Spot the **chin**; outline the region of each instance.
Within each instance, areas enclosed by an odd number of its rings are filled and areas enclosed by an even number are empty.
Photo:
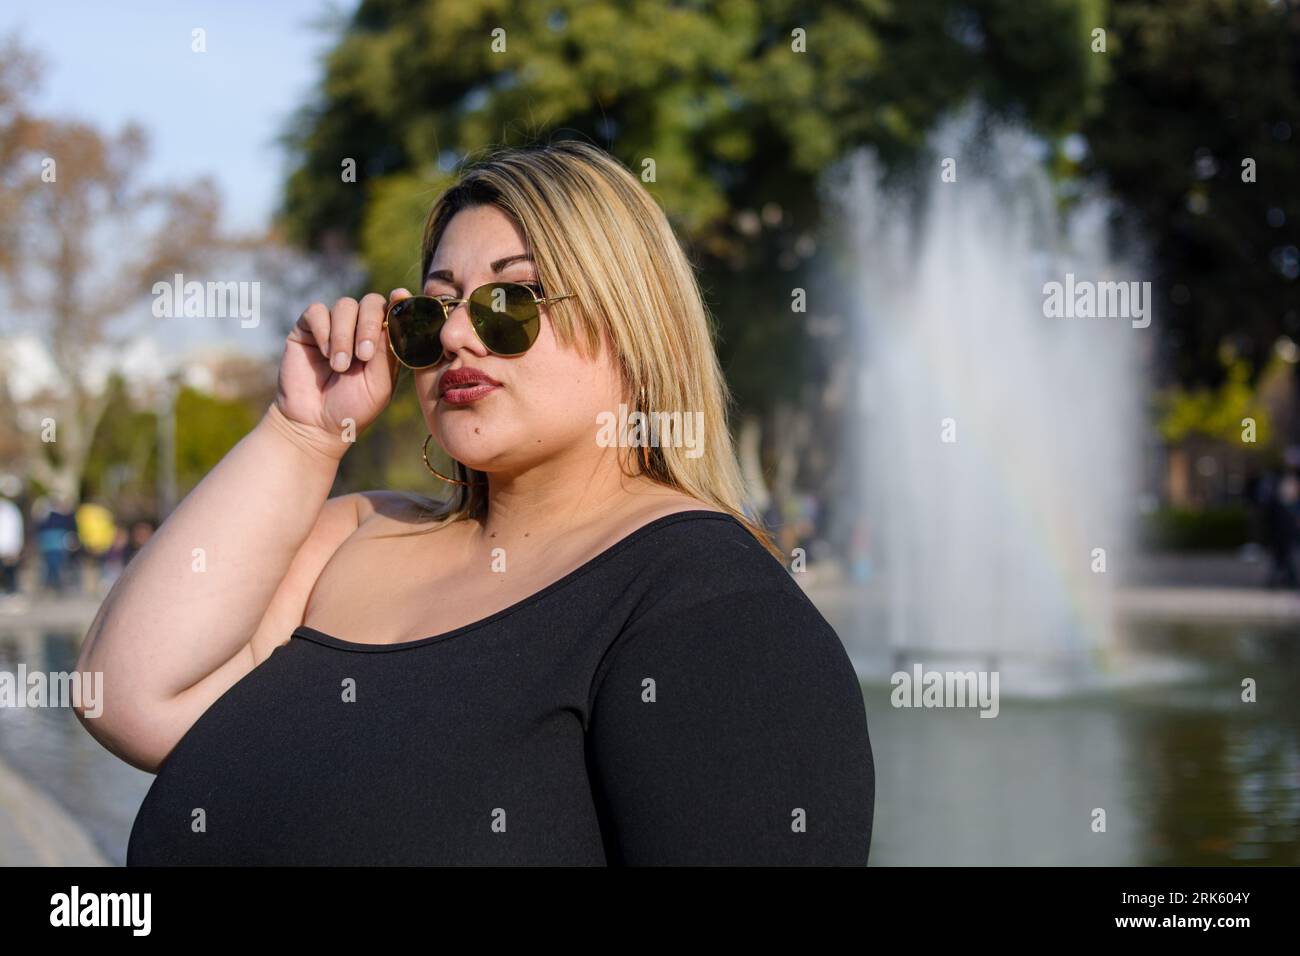
[[[500,441],[494,440],[490,442],[484,441],[482,435],[474,435],[472,426],[463,432],[460,428],[454,427],[446,431],[444,440],[435,434],[435,439],[448,455],[470,468],[487,471],[500,462],[501,458],[509,449],[497,447]]]

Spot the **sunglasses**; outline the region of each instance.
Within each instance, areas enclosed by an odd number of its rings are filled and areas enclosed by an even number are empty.
[[[540,305],[577,296],[571,293],[541,298],[531,286],[512,282],[494,282],[480,286],[463,299],[417,295],[393,303],[388,309],[383,325],[387,331],[390,347],[400,363],[412,369],[425,369],[437,364],[445,356],[440,334],[453,309],[467,303],[471,325],[483,345],[496,355],[520,356],[536,342],[540,329]]]

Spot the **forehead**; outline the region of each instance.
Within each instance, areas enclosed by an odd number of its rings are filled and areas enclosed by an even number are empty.
[[[461,271],[470,271],[482,268],[495,272],[518,262],[530,262],[528,245],[523,231],[511,216],[495,205],[478,205],[463,209],[452,217],[440,238],[430,261],[429,277],[455,275]]]

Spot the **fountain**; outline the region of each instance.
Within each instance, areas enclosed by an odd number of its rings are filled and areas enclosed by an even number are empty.
[[[1153,330],[1125,317],[1060,317],[1045,306],[1048,283],[1137,281],[1139,269],[1112,256],[1104,201],[1085,197],[1063,216],[1037,140],[1011,127],[985,127],[972,112],[943,124],[931,141],[933,172],[919,176],[920,188],[887,188],[873,154],[858,153],[826,184],[838,199],[855,270],[852,318],[859,401],[847,445],[856,454],[854,512],[864,524],[872,568],[859,634],[844,636],[849,649],[870,647],[886,672],[925,667],[999,670],[1004,694],[1038,696],[1091,686],[1113,677],[1117,640],[1112,597],[1130,551],[1136,455],[1144,412],[1138,361]]]

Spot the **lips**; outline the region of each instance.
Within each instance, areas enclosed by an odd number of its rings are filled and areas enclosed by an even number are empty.
[[[475,401],[499,387],[500,383],[479,370],[468,367],[457,369],[448,369],[439,380],[439,396],[450,404],[464,404]]]

